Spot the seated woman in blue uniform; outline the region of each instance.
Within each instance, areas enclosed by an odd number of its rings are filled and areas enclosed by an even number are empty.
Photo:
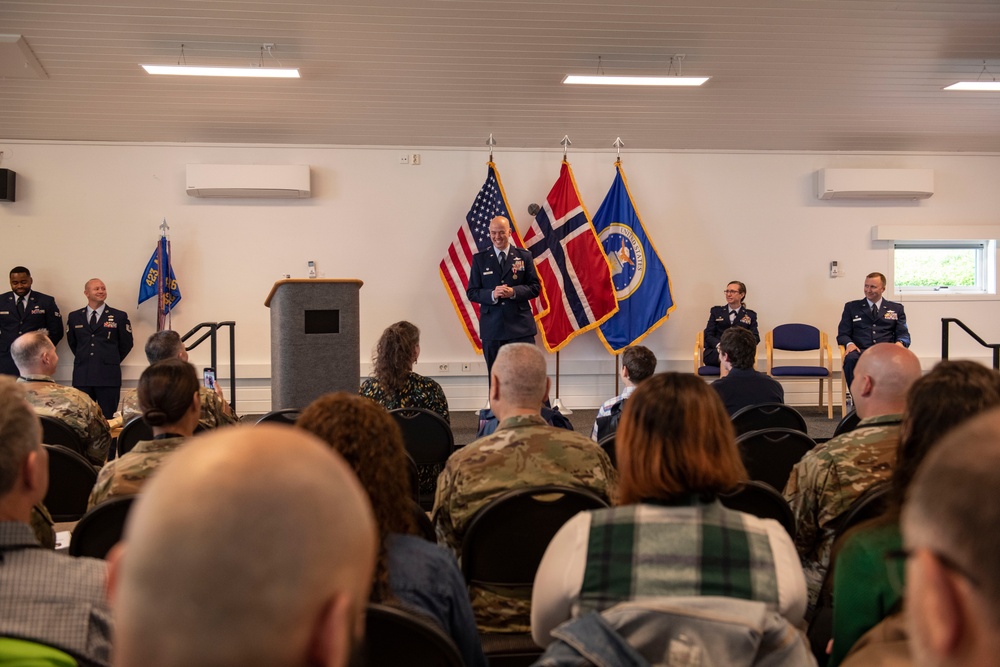
[[[724,291],[726,305],[712,307],[704,333],[704,344],[703,365],[720,366],[719,354],[717,348],[720,342],[722,333],[731,327],[741,327],[750,331],[754,336],[758,345],[760,341],[756,312],[745,307],[746,285],[739,281],[730,281]]]

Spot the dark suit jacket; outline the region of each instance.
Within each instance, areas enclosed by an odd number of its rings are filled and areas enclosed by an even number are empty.
[[[903,305],[883,298],[878,319],[873,319],[867,300],[863,299],[846,303],[838,329],[837,343],[845,346],[852,342],[862,351],[877,343],[885,342],[894,343],[899,342],[909,348],[910,340]]]
[[[58,344],[64,333],[62,319],[54,298],[39,292],[32,290],[25,306],[23,319],[17,316],[16,297],[12,291],[0,295],[0,373],[18,375],[18,371],[10,355],[10,346],[19,335],[38,330],[47,330],[49,336],[54,345]]]
[[[99,320],[96,331],[92,331],[87,319],[87,307],[69,313],[67,341],[75,356],[72,385],[78,387],[121,386],[121,362],[133,348],[133,336],[130,323],[126,312],[106,306]]]
[[[492,245],[485,251],[477,253],[473,258],[467,292],[470,301],[480,304],[480,339],[485,340],[506,340],[536,335],[537,328],[529,302],[539,294],[540,284],[530,251],[510,246],[505,268],[501,268]],[[493,302],[492,289],[503,283],[514,288],[514,297]],[[514,268],[518,269],[515,276]]]
[[[722,333],[732,326],[742,327],[750,331],[759,344],[760,336],[758,331],[757,316],[755,312],[742,306],[738,312],[734,322],[730,323],[728,311],[728,306],[716,306],[711,308],[709,319],[704,331],[705,349],[714,350],[720,341]]]
[[[711,386],[720,396],[730,416],[744,407],[766,403],[784,403],[783,389],[780,383],[764,373],[749,369],[732,368],[727,376],[713,382]]]

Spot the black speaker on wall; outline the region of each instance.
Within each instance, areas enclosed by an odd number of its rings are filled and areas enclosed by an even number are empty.
[[[0,201],[11,202],[15,202],[15,185],[16,173],[8,169],[0,169]]]

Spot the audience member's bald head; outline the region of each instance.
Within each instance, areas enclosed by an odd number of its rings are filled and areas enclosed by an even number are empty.
[[[548,394],[549,386],[546,361],[543,353],[534,345],[527,343],[511,343],[501,347],[492,368],[491,393],[491,407],[499,419],[504,419],[506,415],[527,412],[539,413],[542,405]]]
[[[850,388],[858,414],[863,419],[882,415],[902,413],[904,411],[907,393],[914,382],[921,377],[921,368],[919,360],[909,349],[890,343],[879,343],[865,350],[859,359],[855,368],[853,382]]]
[[[47,331],[39,330],[22,334],[11,344],[10,353],[14,362],[22,376],[38,374],[50,375],[54,372],[58,359],[55,348],[48,336]]]
[[[358,481],[341,457],[312,435],[285,426],[263,426],[226,428],[198,438],[176,452],[144,489],[127,523],[124,551],[115,563],[112,589],[116,619],[116,667],[144,667],[206,665],[343,665],[360,636],[375,558],[375,531],[370,505]]]
[[[910,554],[907,567],[906,596],[914,657],[918,666],[956,666],[996,664],[1000,643],[1000,532],[1000,414],[999,407],[979,415],[950,432],[930,452],[918,471],[910,487],[902,517],[904,543]]]

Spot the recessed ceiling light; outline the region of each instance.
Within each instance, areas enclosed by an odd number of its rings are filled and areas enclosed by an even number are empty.
[[[300,78],[299,70],[295,68],[243,67],[215,67],[180,65],[140,65],[148,74],[164,75],[208,76],[223,77],[287,78]]]
[[[961,81],[944,88],[944,90],[953,91],[979,91],[1000,92],[1000,82],[996,81]]]
[[[700,86],[712,77],[657,76],[628,76],[590,75],[567,75],[563,80],[563,84],[603,85],[622,86]]]

